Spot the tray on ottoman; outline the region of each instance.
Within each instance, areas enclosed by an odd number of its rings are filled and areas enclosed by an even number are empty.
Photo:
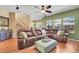
[[[44,52],[45,53],[49,52],[54,48],[56,47],[57,43],[57,41],[53,39],[47,38],[47,42],[46,39],[44,42],[44,39],[42,39],[38,41],[35,42],[35,48],[37,48],[40,52]]]

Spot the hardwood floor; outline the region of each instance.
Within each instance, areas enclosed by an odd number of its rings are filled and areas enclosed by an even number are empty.
[[[17,47],[16,39],[11,39],[1,42],[0,43],[0,52],[9,53],[39,53],[39,52],[36,48],[35,50],[35,45],[29,47],[21,50],[18,50]],[[66,44],[62,43],[58,43],[58,44],[55,49],[54,49],[49,53],[78,53],[79,51],[79,41],[68,40],[68,42]]]
[[[6,53],[10,52],[8,53],[15,51],[17,51],[17,46],[16,39],[7,39],[9,40],[1,41],[0,44],[0,52],[8,52]]]
[[[70,40],[67,40],[69,41],[65,44],[61,43],[58,44],[54,52],[59,53],[72,53],[70,52],[78,53],[79,51],[79,42]]]

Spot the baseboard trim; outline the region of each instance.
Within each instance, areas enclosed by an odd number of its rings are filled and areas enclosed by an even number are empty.
[[[67,39],[79,42],[79,40],[74,39],[70,38]]]

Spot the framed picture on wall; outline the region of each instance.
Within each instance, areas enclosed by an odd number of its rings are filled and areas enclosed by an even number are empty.
[[[0,16],[0,26],[9,26],[9,18],[4,17]]]
[[[73,16],[69,16],[71,17],[67,17],[63,19],[63,24],[66,29],[69,29],[67,30],[71,33],[75,33],[74,32],[75,21],[75,17]]]

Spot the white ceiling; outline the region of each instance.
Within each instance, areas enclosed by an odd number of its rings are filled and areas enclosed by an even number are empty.
[[[30,17],[34,19],[32,20],[38,20],[42,18],[43,17],[45,16],[40,12],[41,10],[37,8],[34,7],[37,6],[40,8],[42,7],[39,5],[22,5],[18,6],[21,8],[17,11],[16,9],[16,5],[0,5],[0,9],[3,9],[9,12],[21,12],[27,15],[28,15],[32,16]],[[49,9],[53,12],[49,14],[50,13],[46,13],[47,16],[53,15],[59,13],[63,12],[74,9],[79,8],[79,5],[51,5],[53,6]]]

